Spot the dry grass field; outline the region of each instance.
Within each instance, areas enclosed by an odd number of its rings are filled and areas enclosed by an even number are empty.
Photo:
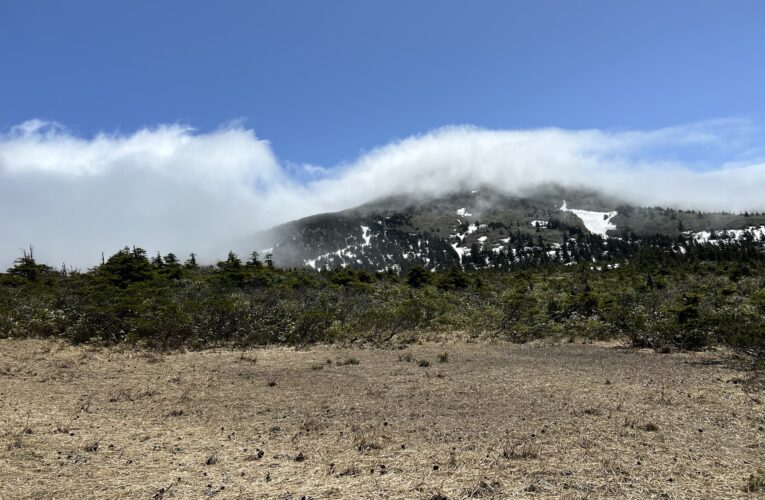
[[[741,382],[747,376],[732,369],[712,354],[667,354],[621,349],[611,345],[516,345],[501,343],[428,343],[401,349],[314,347],[308,350],[287,349],[217,350],[161,355],[143,351],[80,347],[49,341],[2,341],[0,350],[0,498],[419,498],[532,497],[575,498],[737,498],[764,495],[756,470],[765,468],[765,394]]]

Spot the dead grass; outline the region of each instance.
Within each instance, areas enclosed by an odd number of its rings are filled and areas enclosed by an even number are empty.
[[[403,356],[398,350],[316,347],[306,350],[274,348],[247,351],[215,350],[164,355],[121,349],[78,348],[50,341],[2,341],[0,350],[0,498],[372,498],[496,498],[536,496],[562,498],[729,498],[762,495],[765,488],[765,407],[760,403],[763,395],[737,382],[746,376],[711,361],[715,355],[623,350],[601,345],[522,346],[500,343],[449,343],[446,363],[443,344],[412,345]],[[439,359],[438,368],[423,369],[416,360]]]

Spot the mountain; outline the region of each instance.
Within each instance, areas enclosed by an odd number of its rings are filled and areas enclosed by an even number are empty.
[[[415,198],[410,196],[387,197],[341,212],[314,215],[275,227],[255,236],[260,246],[273,254],[276,264],[282,267],[306,267],[317,269],[347,267],[378,271],[389,270],[400,272],[418,264],[430,269],[447,269],[456,265],[466,269],[541,264],[551,261],[574,262],[582,260],[601,260],[628,255],[644,245],[664,247],[671,251],[684,252],[691,246],[701,244],[716,245],[735,242],[747,242],[761,246],[765,238],[765,214],[706,213],[657,207],[641,207],[628,204],[607,195],[584,189],[567,189],[557,186],[543,186],[520,197],[485,186],[438,197]]]

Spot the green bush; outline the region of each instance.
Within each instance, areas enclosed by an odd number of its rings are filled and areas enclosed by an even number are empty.
[[[58,337],[75,342],[128,343],[163,348],[229,345],[301,344],[360,340],[387,341],[404,332],[409,340],[419,332],[466,331],[470,336],[489,335],[520,342],[546,337],[604,339],[623,337],[636,347],[702,349],[712,345],[725,345],[765,358],[765,256],[755,256],[743,263],[661,256],[661,266],[649,258],[625,262],[618,270],[598,271],[588,263],[571,266],[552,264],[518,269],[463,272],[459,267],[426,275],[412,268],[406,278],[390,273],[372,273],[350,269],[325,272],[279,270],[249,261],[243,264],[234,253],[214,267],[181,266],[173,255],[154,258],[153,264],[141,249],[125,249],[110,257],[103,265],[84,273],[61,272],[36,263],[32,258],[20,259],[8,273],[0,274],[0,335],[7,337]]]

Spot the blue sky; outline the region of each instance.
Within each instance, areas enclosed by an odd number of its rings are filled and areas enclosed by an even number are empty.
[[[9,264],[31,243],[42,261],[87,266],[129,244],[155,252],[197,253],[211,263],[232,248],[246,254],[254,232],[300,217],[347,208],[390,194],[434,195],[487,185],[516,194],[543,182],[596,189],[635,204],[709,210],[765,211],[765,29],[765,1],[534,0],[514,1],[238,1],[198,2],[167,0],[94,1],[0,0],[0,215],[0,252],[0,268]]]
[[[356,158],[361,152],[392,140],[451,124],[468,124],[495,129],[522,129],[548,126],[614,130],[651,129],[727,117],[746,118],[759,123],[765,113],[765,2],[759,1],[360,1],[223,1],[219,2],[143,1],[118,2],[1,0],[0,11],[0,130],[36,117],[59,122],[79,136],[88,137],[100,131],[130,133],[144,126],[181,122],[206,132],[237,119],[268,141],[280,160],[329,166]]]

